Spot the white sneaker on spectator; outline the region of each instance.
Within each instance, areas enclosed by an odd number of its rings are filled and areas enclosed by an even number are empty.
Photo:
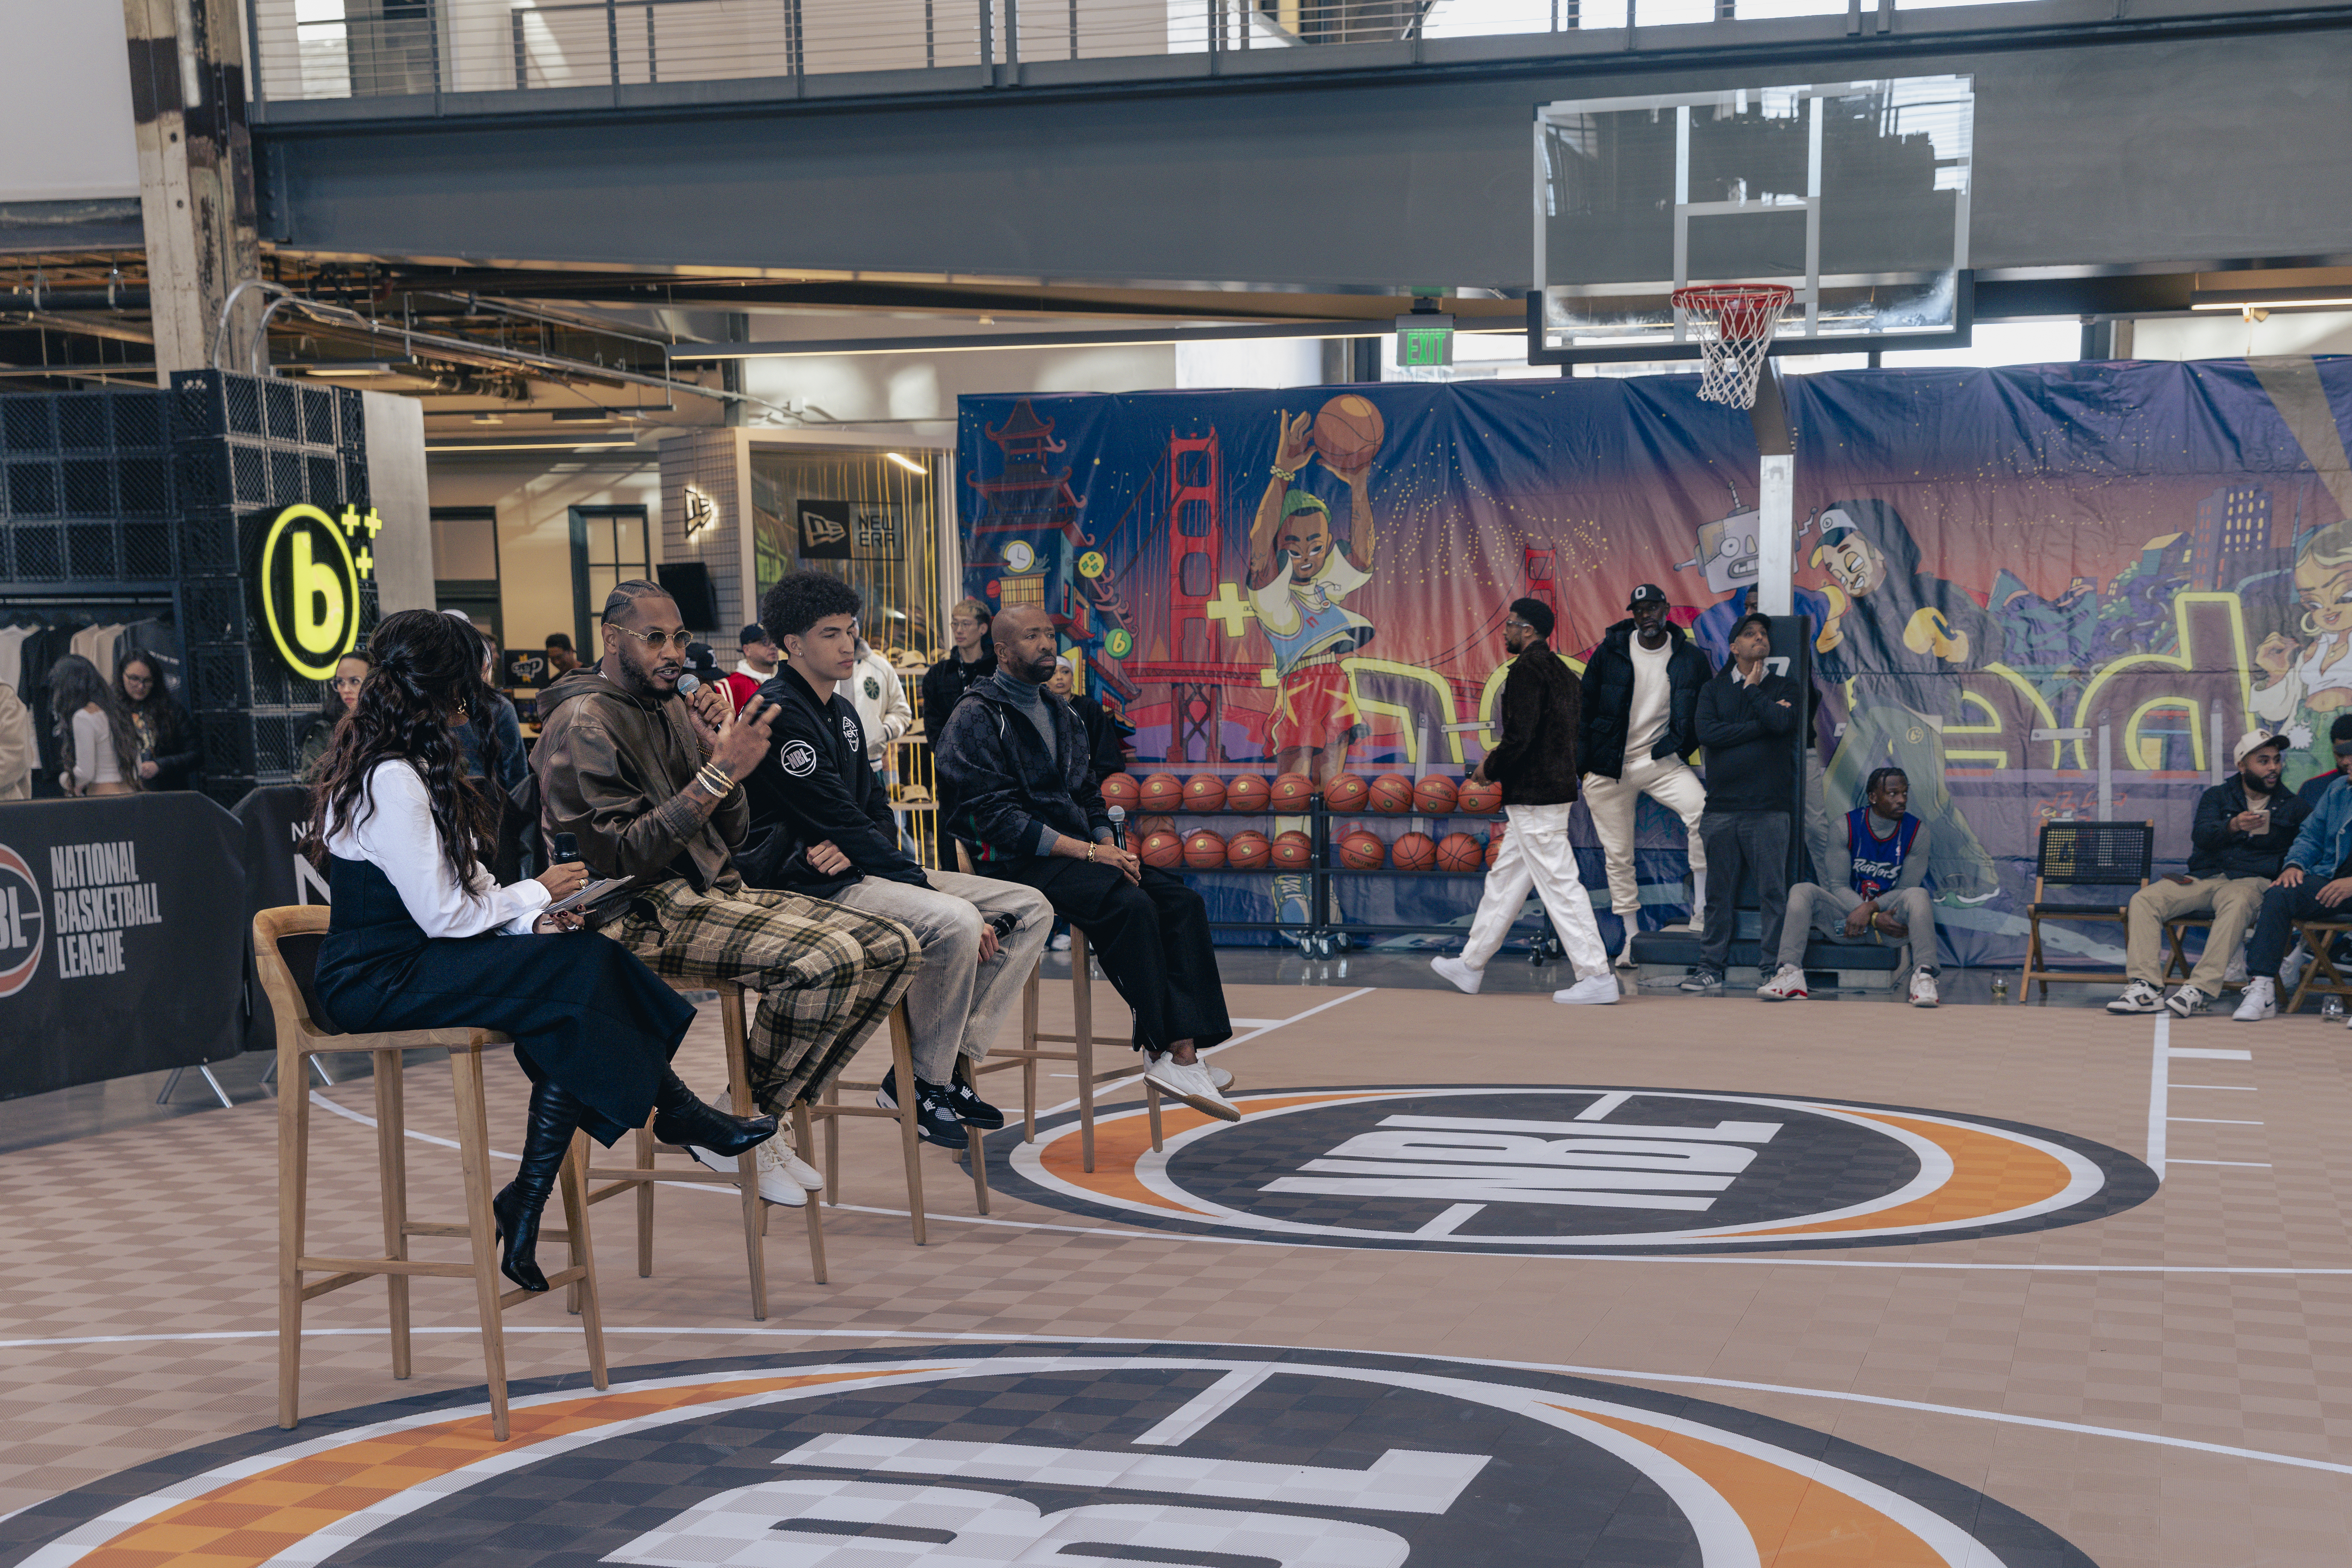
[[[1760,999],[1773,1002],[1795,999],[1809,999],[1805,973],[1801,967],[1794,964],[1782,964],[1769,981],[1759,986],[1757,994]]]
[[[1227,1121],[1240,1121],[1242,1112],[1219,1094],[1206,1065],[1196,1060],[1189,1064],[1177,1064],[1171,1055],[1161,1054],[1151,1058],[1143,1077],[1161,1091],[1181,1100],[1196,1110]]]
[[[2122,993],[2105,1006],[2107,1012],[2121,1015],[2150,1014],[2158,1010],[2164,1000],[2159,988],[2143,980],[2134,979],[2129,981]]]
[[[2275,993],[2276,983],[2268,977],[2254,977],[2248,981],[2240,1005],[2232,1017],[2237,1021],[2261,1021],[2275,1017],[2277,1010]]]
[[[1211,1064],[1207,1070],[1213,1086],[1222,1094],[1232,1088],[1234,1078],[1229,1071]]]
[[[1617,1003],[1622,996],[1614,973],[1605,973],[1580,980],[1574,985],[1555,992],[1552,998],[1558,1005],[1608,1005]]]
[[[2291,995],[2312,963],[2312,955],[2305,944],[2299,940],[2283,963],[2278,984]]]
[[[2223,980],[2224,985],[2231,984],[2242,984],[2249,976],[2244,949],[2242,943],[2231,957],[2225,970]]]
[[[782,1132],[753,1150],[757,1167],[757,1184],[760,1196],[766,1201],[790,1206],[803,1206],[806,1202],[807,1189],[790,1175],[775,1152],[782,1142]],[[734,1175],[738,1169],[737,1162],[700,1147],[688,1146],[691,1158],[712,1170]],[[790,1158],[790,1150],[782,1150],[782,1158]]]
[[[1065,932],[1055,935],[1051,940],[1050,946],[1053,952],[1068,952],[1071,947],[1071,939],[1068,933]]]
[[[1935,977],[1923,969],[1914,971],[1909,989],[1910,1005],[1920,1007],[1934,1007],[1939,1005],[1939,994]]]
[[[2200,988],[2185,984],[2166,999],[2165,1006],[2175,1016],[2185,1018],[2196,1016],[2206,1011],[2211,1000]]]
[[[1473,968],[1458,956],[1440,956],[1431,960],[1432,970],[1466,994],[1477,994],[1483,980],[1483,969]]]

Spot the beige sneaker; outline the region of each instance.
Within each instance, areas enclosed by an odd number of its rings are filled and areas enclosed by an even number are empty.
[[[1177,1064],[1170,1055],[1151,1056],[1144,1078],[1165,1094],[1177,1098],[1198,1110],[1228,1121],[1242,1121],[1242,1112],[1220,1095],[1209,1075],[1208,1065],[1197,1060],[1189,1064]]]

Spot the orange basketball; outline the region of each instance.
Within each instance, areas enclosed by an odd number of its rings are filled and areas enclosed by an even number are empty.
[[[1146,865],[1162,868],[1172,868],[1183,863],[1183,841],[1173,832],[1160,831],[1150,834],[1144,839],[1139,856]]]
[[[1326,803],[1333,811],[1354,812],[1362,809],[1368,797],[1369,786],[1360,776],[1351,773],[1342,773],[1331,780],[1323,792]]]
[[[1474,783],[1465,782],[1456,794],[1456,810],[1467,815],[1491,815],[1500,807],[1501,786],[1495,782]]]
[[[1359,828],[1348,833],[1340,843],[1340,858],[1344,866],[1355,869],[1376,869],[1382,866],[1386,858],[1387,846],[1378,836],[1366,829]]]
[[[1233,836],[1226,845],[1226,863],[1235,869],[1255,869],[1266,866],[1272,858],[1272,847],[1265,835],[1257,831],[1245,829]]]
[[[1240,813],[1260,813],[1265,810],[1270,797],[1269,786],[1262,777],[1253,774],[1241,774],[1227,782],[1225,795],[1227,810]]]
[[[1304,832],[1291,830],[1280,833],[1272,843],[1272,858],[1276,866],[1286,868],[1307,868],[1314,855],[1312,838]]]
[[[1140,799],[1140,785],[1132,774],[1122,772],[1109,775],[1101,781],[1099,790],[1106,805],[1117,805],[1132,814],[1139,806]]]
[[[1377,407],[1369,400],[1351,392],[1328,400],[1317,416],[1312,430],[1317,449],[1331,466],[1343,469],[1361,468],[1379,450],[1384,436],[1384,425]]]
[[[1436,845],[1427,835],[1414,832],[1403,835],[1395,841],[1391,851],[1392,861],[1397,869],[1411,872],[1425,872],[1433,868],[1436,862]]]
[[[1139,805],[1146,810],[1156,813],[1172,813],[1181,807],[1185,794],[1183,784],[1171,774],[1161,773],[1150,775],[1143,780],[1140,788]]]
[[[1277,777],[1271,787],[1271,805],[1278,812],[1304,811],[1317,793],[1311,779],[1306,774],[1296,773],[1284,773]]]
[[[1223,838],[1213,830],[1202,828],[1192,831],[1184,837],[1182,850],[1182,861],[1188,868],[1202,870],[1222,868],[1227,862],[1227,847]]]
[[[1413,803],[1415,811],[1426,815],[1444,816],[1453,813],[1456,807],[1457,791],[1453,781],[1441,775],[1431,774],[1418,781],[1414,785]]]
[[[1501,850],[1505,836],[1504,831],[1498,830],[1489,835],[1485,849],[1484,858],[1485,865],[1490,868],[1495,865]]]
[[[1223,781],[1215,774],[1202,773],[1194,775],[1185,782],[1183,788],[1184,810],[1196,813],[1214,813],[1225,808],[1227,792]]]
[[[1412,808],[1415,797],[1413,783],[1400,773],[1384,773],[1372,780],[1369,787],[1369,802],[1374,810],[1387,814],[1401,814]]]
[[[1483,852],[1476,839],[1467,833],[1454,832],[1439,840],[1435,847],[1436,868],[1443,872],[1464,873],[1478,870],[1482,865]]]
[[[1167,814],[1147,815],[1133,816],[1129,826],[1129,837],[1131,844],[1156,833],[1174,834],[1176,830],[1174,816]]]

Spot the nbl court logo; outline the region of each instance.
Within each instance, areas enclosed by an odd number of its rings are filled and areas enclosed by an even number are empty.
[[[1038,1140],[997,1154],[1008,1188],[1033,1202],[1159,1229],[1342,1247],[1636,1255],[1880,1246],[1968,1239],[2078,1223],[2134,1206],[2156,1192],[2155,1173],[2121,1151],[2048,1129],[1932,1110],[1799,1097],[1558,1085],[1305,1089],[1235,1095],[1245,1119],[1231,1124],[1165,1103],[1163,1149],[1154,1152],[1141,1108],[1097,1116],[1095,1170],[1085,1170],[1076,1111],[1040,1122]]]
[[[45,943],[46,928],[45,898],[31,868],[15,849],[0,845],[0,997],[11,996],[30,983],[38,969]]]
[[[331,1427],[257,1432],[169,1458],[24,1511],[5,1527],[41,1568],[154,1562],[506,1564],[520,1567],[954,1568],[1160,1563],[1189,1568],[1517,1568],[1548,1563],[1719,1565],[1822,1559],[1912,1568],[2090,1568],[2089,1558],[2033,1520],[1964,1485],[1839,1438],[1728,1407],[1601,1380],[1435,1359],[1205,1344],[1071,1347],[1013,1344],[838,1352],[673,1364],[616,1375],[603,1394],[549,1380],[515,1385],[510,1442],[492,1441],[478,1388],[347,1412]]]

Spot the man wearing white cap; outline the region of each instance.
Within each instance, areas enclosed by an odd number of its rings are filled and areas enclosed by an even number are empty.
[[[2161,1005],[2183,1018],[2200,1014],[2221,991],[2226,968],[2260,910],[2265,891],[2278,875],[2311,808],[2282,783],[2285,737],[2257,730],[2240,738],[2232,753],[2238,770],[2231,778],[2203,792],[2196,806],[2187,872],[2156,880],[2131,897],[2127,911],[2128,984],[2106,1010],[2118,1014],[2152,1013]],[[2176,918],[2209,914],[2212,921],[2202,953],[2186,984],[2167,999],[2160,993],[2164,922]]]

